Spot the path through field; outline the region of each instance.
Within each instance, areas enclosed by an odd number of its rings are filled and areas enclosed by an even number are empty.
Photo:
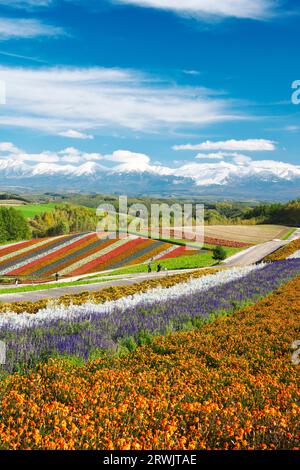
[[[300,229],[298,229],[286,240],[274,240],[254,246],[248,249],[234,255],[226,260],[225,260],[224,264],[229,267],[236,266],[244,266],[257,263],[258,262],[281,247],[300,237]]]
[[[176,275],[180,273],[184,273],[193,272],[199,270],[206,269],[208,268],[201,268],[197,269],[177,270],[172,271],[147,274],[149,273],[132,274],[113,276],[113,280],[106,276],[107,281],[90,284],[85,284],[53,288],[49,290],[45,290],[25,292],[19,292],[7,294],[2,294],[0,298],[2,302],[11,302],[36,301],[47,298],[58,298],[67,295],[78,294],[84,292],[98,292],[108,287],[118,286],[122,285],[122,286],[135,284],[143,281],[165,277],[171,275]]]

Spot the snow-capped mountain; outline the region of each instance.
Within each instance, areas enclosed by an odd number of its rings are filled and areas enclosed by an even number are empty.
[[[111,168],[102,165],[97,162],[89,161],[81,164],[43,163],[31,164],[13,159],[1,159],[0,164],[0,183],[2,188],[20,187],[39,191],[43,190],[93,192],[108,192],[133,194],[154,194],[167,195],[174,194],[214,195],[231,196],[239,198],[253,197],[267,199],[286,199],[300,196],[300,167],[284,163],[267,161],[251,162],[246,165],[240,165],[223,161],[215,164],[192,162],[175,169],[162,166],[146,165],[141,168],[125,164],[120,164]]]

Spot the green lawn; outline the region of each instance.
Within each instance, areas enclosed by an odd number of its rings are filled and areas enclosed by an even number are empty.
[[[218,263],[213,259],[211,251],[204,251],[193,255],[183,256],[175,258],[172,258],[160,261],[156,261],[151,264],[153,271],[156,271],[158,263],[160,263],[162,267],[168,270],[172,270],[189,269],[209,267]],[[101,273],[101,277],[108,276],[124,274],[130,274],[147,272],[148,268],[148,263],[142,263],[144,264],[135,265],[127,267],[121,268],[102,274]],[[226,248],[227,257],[231,256],[242,250],[235,248]]]
[[[25,218],[32,218],[36,215],[43,214],[41,213],[49,212],[54,209],[54,207],[58,204],[54,203],[49,203],[45,204],[32,204],[15,207],[15,209],[19,211],[23,214]]]

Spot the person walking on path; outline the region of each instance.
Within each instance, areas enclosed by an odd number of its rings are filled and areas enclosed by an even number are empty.
[[[148,267],[148,273],[150,274],[152,271],[151,265],[149,262]]]
[[[59,278],[59,274],[57,273],[56,272],[55,277],[56,282],[58,282]]]

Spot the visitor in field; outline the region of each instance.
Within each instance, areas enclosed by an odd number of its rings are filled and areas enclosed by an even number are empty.
[[[59,274],[57,273],[56,272],[55,277],[56,283],[59,279]]]
[[[161,264],[158,264],[157,267],[157,272],[161,272],[162,268]]]
[[[148,267],[148,273],[151,273],[152,271],[151,265],[149,262]]]

